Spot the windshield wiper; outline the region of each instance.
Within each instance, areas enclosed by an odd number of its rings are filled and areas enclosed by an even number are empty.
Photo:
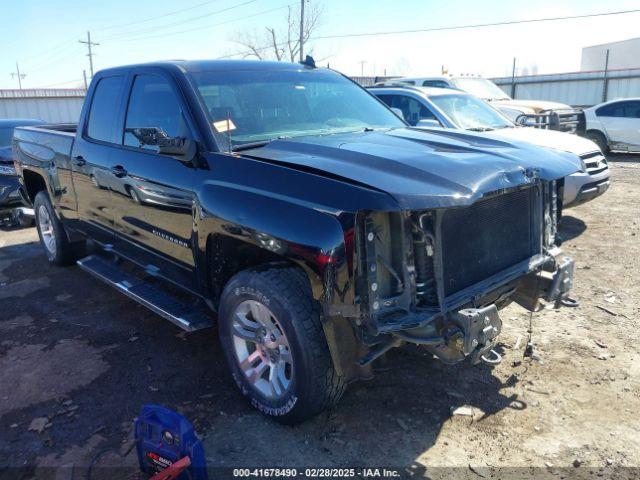
[[[271,139],[269,140],[257,141],[244,143],[239,145],[233,146],[231,150],[234,151],[240,151],[245,150],[262,147],[265,146],[275,140],[276,139]]]
[[[470,127],[472,128],[467,128],[468,131],[482,132],[495,130],[493,128],[489,127]]]

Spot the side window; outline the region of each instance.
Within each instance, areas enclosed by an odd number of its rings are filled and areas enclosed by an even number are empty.
[[[627,101],[625,107],[625,117],[630,118],[640,119],[640,101]]]
[[[596,112],[597,117],[613,117],[617,118],[630,117],[634,117],[633,113],[635,113],[631,105],[636,102],[616,102],[599,108]]]
[[[440,80],[425,80],[422,85],[423,86],[427,87],[440,88],[447,88],[451,87],[444,81]]]
[[[102,78],[98,83],[94,92],[91,104],[87,126],[87,136],[96,140],[115,143],[117,141],[114,137],[114,128],[119,106],[124,79],[122,75]]]
[[[417,125],[418,121],[422,119],[436,119],[433,113],[425,106],[413,98],[403,95],[383,95],[379,98],[390,107],[400,109],[403,113],[404,118],[409,124],[413,126]]]
[[[155,75],[137,75],[134,81],[127,109],[123,141],[124,145],[151,150],[158,153],[160,140],[164,138],[190,138],[190,134],[187,126],[178,100],[169,82],[162,77]]]

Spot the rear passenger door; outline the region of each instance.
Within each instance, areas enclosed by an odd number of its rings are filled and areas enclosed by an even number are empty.
[[[161,72],[149,73],[144,72],[132,75],[124,120],[120,127],[120,146],[111,159],[111,169],[115,173],[111,187],[117,237],[116,244],[117,251],[146,265],[160,275],[181,282],[181,274],[189,275],[195,267],[192,245],[193,221],[192,213],[195,170],[192,158],[165,152],[158,144],[158,137],[187,139],[195,144],[194,130],[188,121],[182,97],[172,79]]]
[[[79,219],[78,228],[94,239],[104,244],[112,244],[113,240],[114,216],[112,208],[110,190],[113,175],[110,169],[114,148],[119,142],[116,126],[120,114],[126,79],[125,74],[100,77],[91,93],[89,108],[85,115],[84,125],[79,128],[73,148],[71,162],[73,186],[77,200],[78,217]]]

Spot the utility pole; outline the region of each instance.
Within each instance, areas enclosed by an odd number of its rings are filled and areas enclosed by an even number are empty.
[[[299,51],[299,55],[300,57],[298,61],[303,62],[304,58],[303,54],[304,40],[304,16],[305,0],[301,0],[300,11],[300,23],[299,42],[300,46]]]
[[[91,41],[90,33],[91,32],[87,31],[87,41],[79,40],[79,44],[80,43],[86,44],[88,48],[88,52],[87,56],[89,57],[90,69],[90,73],[92,79],[94,74],[93,63],[93,59],[92,46],[97,46],[101,44],[97,43]]]
[[[603,83],[602,102],[605,102],[607,100],[608,92],[608,81],[609,59],[610,51],[608,48],[606,51],[605,62],[605,64],[603,78]]]
[[[86,73],[86,70],[83,69],[83,74],[84,88],[86,92],[88,89],[88,85]]]
[[[364,64],[368,63],[367,62],[363,60],[357,63],[359,63],[361,67],[361,77],[364,77]]]
[[[17,78],[20,91],[21,89],[22,91],[22,86],[21,82],[26,76],[26,74],[20,73],[18,62],[16,62],[16,73],[11,73],[11,77],[14,78],[18,77]]]
[[[512,70],[511,87],[511,98],[515,99],[516,89],[515,79],[516,71],[516,57],[514,57],[513,60]]]

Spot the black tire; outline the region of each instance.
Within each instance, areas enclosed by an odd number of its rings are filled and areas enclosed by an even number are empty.
[[[607,154],[610,150],[608,144],[606,137],[601,131],[591,130],[586,133],[586,137],[591,140],[595,142],[603,153]]]
[[[235,275],[227,284],[221,296],[219,314],[219,335],[233,378],[243,394],[253,406],[267,416],[283,424],[297,424],[336,404],[342,396],[346,387],[344,380],[335,370],[321,322],[322,309],[313,298],[308,279],[299,269],[286,266],[268,265],[263,268],[246,270]],[[234,345],[233,320],[237,307],[246,300],[252,300],[268,307],[281,326],[290,347],[293,374],[288,388],[280,398],[274,399],[266,397],[250,383],[240,366]]]
[[[34,206],[36,226],[41,244],[49,261],[54,264],[62,266],[74,264],[73,263],[84,254],[85,242],[79,242],[71,243],[68,239],[67,235],[62,224],[56,215],[53,208],[48,195],[45,191],[39,191],[34,200]],[[42,209],[46,209],[49,216],[51,228],[51,234],[54,238],[55,242],[55,247],[51,251],[47,246],[41,230],[42,226],[41,217],[42,213]]]

